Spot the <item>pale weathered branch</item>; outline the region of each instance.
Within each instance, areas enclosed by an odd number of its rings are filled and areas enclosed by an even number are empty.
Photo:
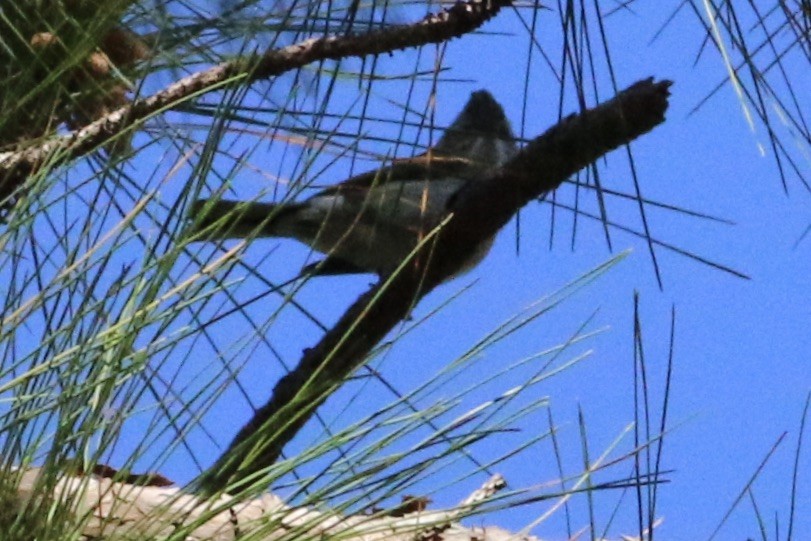
[[[375,515],[346,515],[300,507],[291,507],[274,494],[266,494],[254,500],[239,502],[225,495],[211,501],[204,501],[175,487],[142,486],[118,482],[99,476],[65,476],[57,481],[52,494],[44,495],[38,481],[41,470],[33,468],[22,473],[17,492],[17,507],[20,512],[28,506],[44,506],[49,501],[68,507],[73,520],[81,524],[81,534],[86,539],[161,539],[185,530],[185,538],[189,541],[233,541],[243,538],[265,540],[301,538],[306,539],[336,538],[351,541],[411,541],[418,540],[447,541],[503,541],[509,540],[538,541],[535,537],[514,535],[498,528],[464,527],[457,522],[484,503],[505,486],[503,479],[497,474],[455,508],[446,510],[421,510],[396,517],[382,512]]]
[[[500,9],[511,4],[511,0],[469,0],[456,2],[452,7],[411,25],[395,25],[360,35],[347,35],[316,38],[279,49],[270,50],[263,54],[239,58],[190,75],[149,97],[136,100],[97,120],[82,128],[24,149],[0,153],[0,204],[6,203],[28,178],[44,164],[52,167],[79,157],[97,148],[111,138],[137,126],[150,116],[175,106],[190,97],[220,89],[224,85],[237,82],[245,84],[278,75],[320,60],[374,55],[448,40],[474,30],[498,13]]]
[[[513,160],[484,179],[468,183],[450,204],[442,227],[435,242],[427,243],[411,262],[393,276],[382,280],[356,301],[315,347],[306,351],[296,368],[277,383],[270,399],[243,428],[215,465],[199,479],[195,487],[202,494],[212,495],[225,490],[241,490],[245,479],[274,464],[284,447],[310,418],[317,408],[365,359],[370,350],[407,315],[419,299],[448,277],[453,276],[483,240],[491,237],[527,203],[556,188],[570,176],[608,152],[633,140],[663,122],[668,103],[670,81],[658,82],[648,79],[636,83],[607,102],[577,115],[572,115],[529,143]]]

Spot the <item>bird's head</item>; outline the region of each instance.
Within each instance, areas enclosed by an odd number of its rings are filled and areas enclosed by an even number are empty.
[[[487,168],[503,165],[517,153],[514,134],[501,106],[487,90],[480,90],[472,93],[464,108],[431,151],[436,155],[463,158],[468,159]]]

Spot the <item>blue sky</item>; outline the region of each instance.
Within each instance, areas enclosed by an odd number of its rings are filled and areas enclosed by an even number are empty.
[[[726,74],[721,58],[713,51],[693,65],[701,39],[699,23],[691,13],[682,13],[656,42],[648,43],[665,17],[665,10],[634,4],[637,15],[622,13],[608,19],[609,38],[619,86],[648,75],[675,80],[667,122],[631,146],[644,196],[735,221],[732,227],[648,208],[653,236],[745,272],[752,280],[741,280],[658,249],[665,290],[659,292],[645,244],[620,233],[613,237],[615,252],[632,246],[634,254],[563,309],[567,313],[551,318],[556,329],[565,320],[571,325],[598,307],[596,322],[612,325],[611,331],[597,339],[593,358],[545,387],[554,405],[558,422],[567,419],[570,451],[576,454],[576,406],[584,408],[592,440],[606,445],[630,418],[632,293],[639,290],[648,365],[656,388],[661,388],[667,352],[670,306],[677,310],[674,375],[669,420],[673,431],[665,442],[664,468],[674,470],[660,492],[661,539],[707,538],[782,431],[790,433],[753,487],[762,512],[771,520],[777,511],[785,536],[791,470],[801,410],[811,385],[809,267],[811,248],[807,239],[795,246],[809,222],[808,190],[795,179],[789,181],[789,194],[784,194],[773,160],[759,154],[758,145],[769,146],[763,126],[750,130],[731,85],[727,85],[692,117],[688,113]],[[599,223],[583,224],[574,252],[570,251],[571,216],[563,216],[553,249],[548,251],[549,211],[541,205],[522,214],[521,254],[515,256],[511,231],[503,232],[494,253],[480,270],[476,293],[485,297],[479,304],[490,307],[512,300],[514,309],[608,256]],[[460,60],[454,67],[453,76],[475,78],[502,99],[511,118],[518,118],[522,77],[506,75],[510,64],[500,61],[510,40],[496,37],[506,48],[482,45],[475,64]],[[748,500],[738,508],[719,535],[719,539],[741,539],[759,532]],[[630,192],[632,186],[621,150],[610,157],[602,178],[605,185]],[[553,120],[554,106],[541,96],[531,100],[527,133],[534,134]],[[795,532],[811,531],[811,497],[801,478]],[[638,212],[609,199],[609,215],[622,224],[638,224]],[[531,97],[552,83],[539,67],[529,85]],[[461,55],[486,39],[478,36],[452,46]],[[560,532],[553,526],[538,529],[544,535],[554,539]],[[552,333],[548,317],[536,331],[547,336]],[[476,69],[482,65],[499,66],[494,74]],[[801,465],[810,465],[807,452]]]

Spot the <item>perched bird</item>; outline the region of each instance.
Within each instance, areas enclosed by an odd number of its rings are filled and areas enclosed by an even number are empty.
[[[281,204],[204,199],[195,202],[192,211],[196,229],[203,232],[198,240],[213,241],[231,238],[267,237],[287,237],[294,238],[327,255],[326,259],[305,268],[304,272],[316,274],[375,273],[384,276],[394,271],[419,243],[444,216],[449,200],[468,182],[474,182],[490,169],[501,166],[516,154],[517,148],[511,128],[502,108],[489,92],[480,90],[471,94],[465,107],[433,148],[414,158],[396,160],[389,166],[362,174],[325,189],[302,202]],[[493,243],[489,238],[467,261],[460,272],[470,269],[484,257]]]

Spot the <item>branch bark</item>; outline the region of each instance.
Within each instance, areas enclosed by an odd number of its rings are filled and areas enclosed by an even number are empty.
[[[227,84],[245,84],[279,75],[316,61],[373,55],[449,40],[474,30],[496,15],[502,8],[511,5],[511,0],[469,0],[465,2],[458,1],[448,9],[429,16],[419,22],[407,25],[395,25],[360,35],[333,36],[313,39],[279,49],[272,49],[263,54],[239,58],[191,75],[180,80],[152,96],[136,100],[97,120],[80,129],[21,150],[0,153],[0,207],[7,207],[27,179],[45,165],[52,168],[80,157],[98,148],[111,138],[142,123],[148,118],[195,96],[216,90]]]
[[[416,303],[442,281],[454,275],[481,241],[492,236],[527,203],[556,188],[570,176],[612,150],[646,133],[664,121],[671,81],[655,82],[650,78],[634,84],[610,100],[580,114],[570,116],[532,141],[512,160],[502,168],[488,174],[488,178],[468,184],[449,205],[446,219],[434,242],[426,243],[413,259],[393,276],[383,279],[357,300],[315,347],[306,351],[296,368],[277,383],[270,399],[241,430],[229,447],[212,467],[200,477],[192,488],[202,495],[210,496],[226,490],[237,491],[245,488],[248,480],[275,463],[284,447],[310,418],[321,403],[363,362],[370,351],[396,325],[406,317]]]
[[[234,541],[247,538],[270,541],[280,539],[345,539],[349,541],[505,541],[509,540],[538,541],[537,537],[514,534],[495,527],[462,527],[458,521],[474,512],[506,486],[502,477],[496,474],[456,507],[443,510],[420,510],[397,516],[385,513],[346,515],[304,507],[291,507],[276,495],[269,494],[247,501],[238,501],[226,495],[207,502],[174,487],[145,486],[125,483],[101,476],[64,476],[56,482],[52,494],[44,496],[40,480],[41,470],[34,468],[21,472],[16,495],[17,512],[39,513],[51,503],[41,501],[57,499],[59,504],[67,506],[71,516],[80,523],[82,539],[149,539],[180,538],[179,533],[188,541]]]

